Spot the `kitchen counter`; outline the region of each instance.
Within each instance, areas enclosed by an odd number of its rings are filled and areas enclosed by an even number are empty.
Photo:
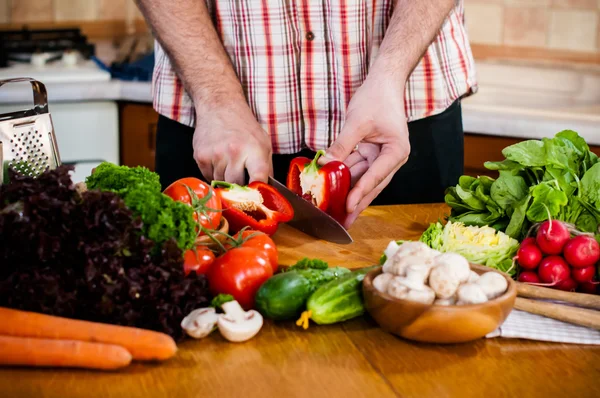
[[[479,91],[474,95],[463,100],[463,122],[465,133],[533,139],[551,136],[564,129],[571,129],[580,133],[590,145],[600,145],[600,67],[593,65],[580,66],[570,65],[557,65],[541,63],[517,63],[513,61],[479,61],[477,65]],[[151,82],[136,82],[112,80],[105,82],[46,84],[51,108],[52,103],[82,101],[125,101],[152,104]],[[0,104],[13,103],[31,103],[31,92],[18,87],[7,87],[0,88]]]
[[[368,316],[335,325],[319,326],[312,324],[308,330],[302,330],[291,321],[277,324],[267,321],[260,333],[252,340],[239,344],[225,342],[217,332],[201,341],[188,340],[180,344],[177,357],[158,365],[135,364],[118,373],[58,370],[0,369],[0,389],[4,396],[17,397],[43,396],[48,397],[196,397],[254,397],[277,396],[371,397],[566,396],[591,397],[600,395],[600,386],[597,382],[600,372],[600,347],[594,346],[560,344],[497,338],[456,345],[436,345],[413,343],[385,333]],[[391,239],[416,239],[429,224],[442,216],[446,208],[442,205],[379,206],[367,209],[350,230],[356,243],[349,245],[338,245],[315,240],[284,225],[274,237],[278,245],[282,264],[290,264],[305,256],[317,256],[337,266],[360,267],[373,264]]]

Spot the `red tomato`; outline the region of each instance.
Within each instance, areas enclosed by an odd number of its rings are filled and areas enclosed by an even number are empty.
[[[175,200],[190,205],[194,210],[194,219],[199,222],[201,226],[207,229],[217,229],[221,221],[221,211],[222,207],[220,198],[215,193],[210,185],[197,178],[190,177],[177,180],[165,189],[163,193]],[[210,193],[210,198],[206,198]]]
[[[204,248],[198,249],[191,249],[186,251],[184,257],[184,272],[186,276],[193,271],[199,275],[206,274],[215,260],[215,256],[213,252],[209,250]]]
[[[241,247],[249,247],[263,250],[267,254],[274,273],[278,271],[279,267],[278,262],[278,252],[274,241],[266,234],[259,231],[251,230],[246,230],[242,232],[241,239],[245,239],[249,236],[254,234],[254,236],[245,240]],[[233,237],[237,240],[240,239],[240,233],[238,233]],[[232,246],[226,243],[225,248],[228,249]]]
[[[253,309],[256,293],[262,284],[273,275],[273,271],[269,261],[268,255],[263,251],[255,248],[247,247],[240,247],[231,249],[215,260],[207,275],[210,289],[213,295],[222,294],[231,294],[245,310]]]

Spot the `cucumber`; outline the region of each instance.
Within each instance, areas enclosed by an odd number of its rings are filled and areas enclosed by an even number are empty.
[[[309,319],[320,325],[337,323],[357,317],[361,315],[365,312],[362,295],[362,282],[366,274],[379,266],[373,266],[352,272],[337,279],[326,283],[319,287],[309,298],[306,305],[307,310],[302,315],[296,324],[307,328]]]
[[[312,293],[320,286],[325,283],[351,272],[345,268],[336,267],[322,270],[318,269],[303,269],[290,271],[277,274],[267,280],[259,289],[255,298],[255,306],[257,310],[267,318],[275,320],[283,320],[292,319],[298,316],[303,310],[307,300]]]

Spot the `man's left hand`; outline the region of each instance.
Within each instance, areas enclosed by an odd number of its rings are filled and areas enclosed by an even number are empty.
[[[404,85],[399,87],[390,76],[374,73],[369,75],[363,84],[356,92],[349,103],[346,115],[346,120],[338,138],[327,151],[326,155],[322,158],[322,164],[334,160],[342,161],[350,168],[353,186],[347,198],[346,204],[348,215],[343,224],[347,229],[388,184],[397,170],[407,161],[410,150],[404,104]]]

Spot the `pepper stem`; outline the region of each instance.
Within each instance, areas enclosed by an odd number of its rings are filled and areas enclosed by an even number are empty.
[[[326,154],[326,150],[318,150],[315,156],[311,162],[305,167],[305,170],[309,172],[315,172],[319,170],[318,159]]]
[[[219,181],[213,180],[211,183],[212,188],[220,186],[231,189],[239,185],[235,184],[229,183],[225,181]]]

